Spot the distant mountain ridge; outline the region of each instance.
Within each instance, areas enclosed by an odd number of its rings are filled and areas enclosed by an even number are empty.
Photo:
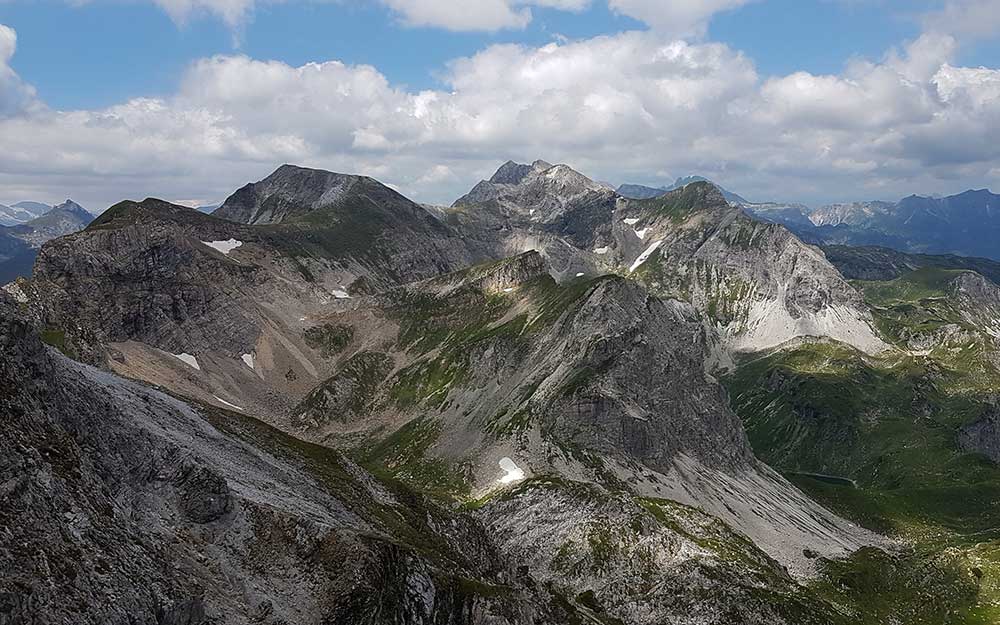
[[[23,224],[43,215],[54,207],[42,203],[27,201],[23,201],[8,206],[0,204],[0,226],[10,227]]]
[[[631,199],[651,199],[696,182],[708,182],[719,188],[726,200],[732,204],[749,204],[746,199],[721,187],[705,177],[696,175],[677,178],[671,186],[654,187],[637,184],[621,184],[616,191],[621,195]]]
[[[813,209],[804,205],[772,203],[743,205],[746,211],[759,219],[783,224],[807,241],[824,245],[881,246],[908,253],[923,254],[951,254],[1000,260],[1000,196],[982,188],[940,198],[911,195],[897,202],[869,201],[830,204]]]
[[[35,211],[46,210],[33,218],[17,225],[0,227],[0,284],[4,284],[20,276],[25,277],[29,275],[40,247],[48,241],[81,230],[94,220],[94,216],[74,201],[68,199],[64,202],[53,207],[38,203],[22,202],[15,206]]]

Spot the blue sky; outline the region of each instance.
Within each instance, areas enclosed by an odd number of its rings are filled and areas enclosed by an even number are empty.
[[[348,63],[374,65],[392,81],[418,89],[440,87],[437,75],[448,60],[469,55],[491,44],[507,41],[541,46],[557,35],[578,39],[645,27],[640,21],[610,11],[606,5],[598,2],[582,13],[540,8],[527,28],[467,33],[408,27],[383,6],[370,3],[287,3],[258,6],[252,20],[240,27],[235,46],[232,31],[222,20],[205,14],[193,15],[186,24],[176,25],[164,11],[152,4],[120,2],[63,3],[50,0],[9,1],[0,5],[0,22],[16,28],[20,38],[13,68],[29,79],[49,105],[61,108],[106,106],[130,97],[164,94],[173,90],[187,65],[201,57],[239,52],[261,59],[276,59],[295,65],[318,60],[337,59]],[[816,73],[837,73],[852,56],[878,58],[890,47],[920,34],[920,6],[928,8],[939,3],[895,0],[865,2],[769,0],[719,14],[711,22],[707,39],[726,43],[752,57],[762,74],[785,74],[802,69]],[[989,65],[1000,53],[997,46],[979,44],[963,50],[962,62],[973,65]]]
[[[152,4],[111,2],[63,3],[50,0],[9,1],[0,5],[0,22],[16,28],[19,36],[18,54],[12,66],[29,79],[49,105],[61,108],[106,106],[130,97],[170,93],[189,63],[204,56],[240,52],[255,58],[280,60],[295,65],[318,60],[337,59],[348,63],[374,65],[393,82],[419,89],[441,87],[436,75],[449,59],[469,55],[491,44],[507,41],[541,46],[557,35],[578,39],[645,27],[640,21],[613,12],[600,2],[579,13],[540,8],[527,28],[467,33],[408,27],[383,6],[369,3],[286,3],[261,6],[236,35],[222,20],[204,14],[192,16],[186,24],[176,25],[166,13]],[[815,73],[837,73],[851,57],[879,58],[888,48],[920,34],[919,15],[940,3],[915,0],[893,0],[861,2],[836,1],[768,0],[719,14],[711,22],[707,39],[726,43],[752,57],[762,74],[779,75],[803,69]],[[1000,46],[994,42],[979,42],[962,50],[961,62],[972,65],[991,65],[1000,57]]]
[[[1000,4],[994,0],[661,0],[525,0],[466,0],[454,11],[471,13],[502,5],[513,14],[531,10],[530,21],[513,26],[456,23],[414,13],[439,0],[346,0],[335,2],[196,0],[199,9],[184,13],[181,0],[60,2],[55,0],[10,0],[0,3],[0,22],[16,34],[16,49],[7,61],[12,78],[1,86],[22,104],[5,114],[11,129],[26,129],[29,120],[74,123],[68,112],[128,126],[130,138],[148,131],[160,151],[141,156],[162,175],[114,169],[112,162],[136,163],[135,155],[108,152],[100,134],[74,133],[73,147],[50,146],[62,162],[46,166],[45,154],[0,158],[0,202],[20,200],[19,194],[37,193],[49,199],[72,193],[101,204],[127,194],[158,194],[191,201],[215,201],[232,185],[263,173],[285,159],[372,172],[421,199],[444,202],[505,158],[561,157],[597,178],[656,182],[695,172],[722,178],[738,191],[811,202],[893,196],[905,192],[941,193],[994,184],[1000,166],[987,146],[957,151],[948,129],[932,127],[952,103],[942,101],[923,111],[912,111],[899,84],[884,82],[887,67],[906,85],[920,79],[937,89],[949,67],[994,69],[1000,66],[1000,39],[992,28],[981,28],[982,16],[1000,18]],[[201,100],[198,91],[212,92],[233,71],[257,72],[245,79],[252,82],[270,73],[264,65],[236,68],[238,62],[278,61],[282,71],[294,73],[309,62],[340,61],[348,68],[370,64],[387,90],[378,100],[346,98],[343,107],[288,111],[296,115],[315,115],[313,128],[330,128],[319,141],[307,130],[266,124],[222,94]],[[552,42],[561,42],[563,59],[587,89],[533,87],[530,94],[511,84],[523,116],[551,103],[547,94],[567,99],[567,109],[549,112],[562,132],[546,143],[538,136],[514,136],[510,120],[490,139],[499,104],[483,108],[487,95],[475,93],[475,81],[462,82],[477,71],[511,72],[510,81],[519,80]],[[606,37],[625,47],[634,32],[642,32],[651,54],[679,40],[691,47],[681,63],[638,72],[639,80],[661,81],[659,89],[677,88],[677,111],[661,110],[642,93],[629,94],[636,82],[613,86],[614,67],[581,70],[580,63],[602,63],[590,53]],[[691,114],[685,90],[714,103],[727,98],[723,120],[696,119],[708,131],[731,122],[735,110],[753,127],[747,136],[695,136],[663,121]],[[878,128],[859,123],[856,136],[841,127],[852,113],[829,111],[823,97],[866,97],[884,92],[895,101],[873,101],[878,110],[900,108]],[[215,115],[209,132],[240,139],[206,156],[204,141],[185,138],[177,115]],[[446,127],[411,128],[421,91],[457,96],[440,114],[451,117]],[[963,124],[992,120],[996,107],[980,76],[966,72],[952,91],[980,90],[963,114],[980,116]],[[779,122],[810,142],[811,165],[782,152],[788,145],[771,141]],[[649,138],[649,158],[618,158],[614,131],[623,137],[634,131]],[[890,58],[916,58],[913,42],[923,42],[934,71],[916,78]],[[299,95],[315,99],[347,77],[337,75]],[[863,198],[848,197],[843,181],[864,175]],[[191,174],[204,175],[205,165],[185,165],[185,159],[212,162],[213,182],[191,180]],[[226,59],[226,73],[195,70],[212,58]],[[569,119],[588,120],[579,137],[566,137]],[[274,93],[267,103],[278,118],[288,97]],[[381,125],[399,129],[396,137],[367,138]],[[507,54],[511,67],[492,68],[485,57]],[[757,94],[752,102],[724,84],[741,85]],[[461,121],[475,120],[483,135],[471,135]],[[281,89],[295,91],[298,77],[282,78]],[[641,49],[629,47],[637,65],[648,62]],[[224,12],[235,3],[246,12],[235,18]],[[571,108],[577,97],[594,105],[583,110]],[[149,102],[160,102],[156,115],[173,117],[152,119]],[[376,108],[388,111],[385,121],[370,116]],[[866,159],[864,144],[883,153]],[[589,136],[595,127],[605,127],[606,136]],[[692,83],[691,72],[705,74],[706,80]],[[501,44],[519,44],[517,55]],[[877,69],[857,70],[863,60]],[[807,117],[817,125],[798,128]]]

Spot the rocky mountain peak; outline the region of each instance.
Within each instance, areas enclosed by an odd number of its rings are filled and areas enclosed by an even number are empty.
[[[505,163],[490,180],[481,181],[467,194],[456,201],[453,206],[465,206],[497,202],[505,212],[547,220],[558,216],[564,208],[582,196],[597,193],[610,195],[614,191],[606,185],[595,181],[564,164],[553,165],[541,160],[537,160],[529,166],[512,162]]]
[[[355,201],[376,201],[383,205],[415,205],[401,195],[370,177],[300,167],[286,164],[259,182],[248,184],[229,197],[221,206],[212,213],[216,217],[248,224],[274,224],[303,218],[318,210],[345,204]]]
[[[706,182],[714,185],[712,181],[702,176],[693,175],[677,178],[671,186],[653,187],[628,183],[620,185],[617,191],[619,195],[632,199],[648,199],[660,196],[668,192],[673,191],[694,183]],[[746,205],[751,203],[741,196],[727,190],[719,185],[715,185],[719,188],[726,200],[732,205]]]
[[[508,161],[502,165],[490,179],[489,182],[495,184],[518,184],[529,174],[534,170],[531,165],[520,164],[513,161]]]
[[[81,218],[89,220],[93,219],[93,215],[82,206],[70,199],[64,200],[64,202],[53,207],[53,211],[60,211],[72,214]]]
[[[716,185],[708,181],[696,181],[675,189],[662,196],[662,200],[677,204],[692,210],[714,208],[728,208],[730,205],[721,189]]]

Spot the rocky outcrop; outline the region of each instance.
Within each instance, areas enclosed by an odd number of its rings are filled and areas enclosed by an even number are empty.
[[[237,261],[236,257],[218,253],[203,242],[234,239],[251,245],[254,238],[248,230],[204,217],[188,209],[149,199],[141,203],[126,202],[111,208],[85,232],[52,242],[43,248],[34,271],[34,285],[41,294],[46,325],[63,329],[73,352],[89,362],[102,362],[104,345],[135,340],[172,354],[195,353],[211,345],[234,354],[252,351],[258,333],[240,295],[248,289],[261,288],[268,278],[261,267]]]
[[[489,501],[476,515],[490,525],[501,546],[527,564],[536,578],[563,590],[613,622],[647,624],[696,622],[715,625],[748,624],[827,625],[839,621],[834,611],[797,586],[780,565],[716,519],[696,509],[667,500],[610,494],[587,484],[569,484],[549,477],[528,482]]]
[[[961,428],[958,433],[957,443],[961,449],[970,452],[982,454],[995,463],[1000,464],[1000,411],[993,407],[975,421]]]
[[[960,310],[965,321],[995,338],[1000,339],[1000,286],[976,272],[962,272],[951,283],[952,292],[956,307]]]
[[[751,352],[772,349],[800,337],[826,337],[845,342],[868,352],[878,352],[886,347],[874,330],[872,317],[859,294],[827,260],[820,249],[805,244],[782,225],[758,222],[729,204],[716,188],[706,183],[695,183],[656,199],[627,203],[616,214],[616,241],[622,263],[627,264],[629,273],[659,292],[692,302],[721,333],[724,347],[735,352]]]

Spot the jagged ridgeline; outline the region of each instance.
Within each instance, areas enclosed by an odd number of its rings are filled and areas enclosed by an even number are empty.
[[[0,617],[40,622],[557,624],[969,622],[990,572],[927,541],[918,553],[904,552],[920,498],[895,492],[890,516],[883,495],[900,484],[880,472],[894,434],[928,442],[931,426],[916,421],[870,435],[862,416],[835,398],[837,425],[818,408],[800,411],[821,365],[801,363],[823,353],[822,367],[856,367],[873,392],[918,393],[952,419],[922,458],[926,472],[953,471],[946,449],[981,480],[992,479],[992,465],[971,452],[994,453],[999,418],[959,394],[990,388],[999,301],[992,282],[970,271],[852,283],[819,251],[778,225],[754,221],[709,183],[698,181],[647,199],[630,199],[564,165],[507,163],[450,207],[423,207],[370,178],[283,166],[270,176],[237,191],[211,215],[152,199],[113,206],[85,229],[43,245],[31,279],[8,286],[2,325],[6,476],[5,544],[18,546],[0,552]],[[929,389],[908,363],[920,357],[925,366],[954,366],[948,388]],[[844,393],[842,378],[822,378]]]

